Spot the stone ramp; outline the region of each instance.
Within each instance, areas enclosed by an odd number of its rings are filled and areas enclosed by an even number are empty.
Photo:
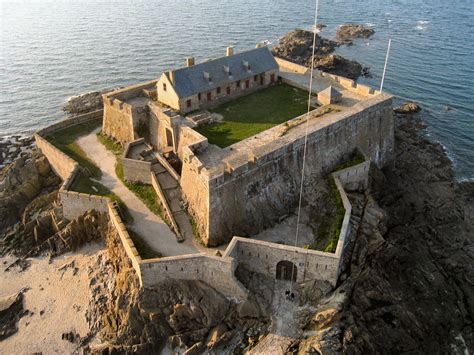
[[[178,241],[193,240],[194,237],[193,230],[190,218],[184,206],[184,202],[180,185],[176,179],[159,160],[155,160],[151,167],[152,173],[155,177],[165,201],[162,202],[174,228],[176,231]],[[162,196],[159,192],[158,194],[162,200]]]

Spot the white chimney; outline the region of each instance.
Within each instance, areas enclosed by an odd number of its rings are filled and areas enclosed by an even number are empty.
[[[169,80],[170,80],[173,85],[174,83],[174,72],[175,71],[171,70],[169,72]]]
[[[232,56],[234,54],[233,47],[227,47],[226,52],[226,56]]]
[[[195,64],[195,60],[194,57],[190,57],[186,58],[186,66],[189,67],[193,66]]]

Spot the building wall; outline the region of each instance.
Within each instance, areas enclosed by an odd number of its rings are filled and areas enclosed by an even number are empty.
[[[178,110],[183,114],[197,110],[209,108],[242,96],[269,85],[271,79],[271,75],[275,74],[275,82],[277,79],[278,70],[270,71],[261,74],[257,74],[257,81],[255,81],[253,76],[245,80],[240,80],[240,86],[237,88],[237,81],[221,86],[221,91],[219,95],[217,92],[217,88],[207,91],[202,92],[200,101],[198,94],[192,96],[179,99],[171,86],[170,82],[167,77],[163,74],[157,85],[158,89],[158,97],[159,101],[174,109]],[[260,85],[260,76],[264,75],[264,83]],[[246,80],[249,80],[249,88],[244,87]],[[167,87],[166,93],[163,89],[163,83],[166,83]],[[187,108],[187,101],[191,99],[191,106]],[[206,100],[209,92],[211,95],[211,101]],[[229,95],[227,93],[227,87],[230,87],[231,91]]]
[[[135,160],[135,159],[122,158],[124,178],[128,181],[132,182],[136,182],[146,184],[151,184],[151,163],[146,161]]]
[[[178,110],[180,109],[179,103],[179,99],[175,91],[171,82],[165,73],[163,73],[160,78],[157,84],[158,101],[168,106],[173,109]],[[166,84],[166,91],[165,91],[162,84]]]
[[[204,182],[202,190],[196,188],[192,191],[183,189],[189,204],[199,222],[206,226],[204,240],[211,246],[229,242],[233,235],[253,235],[261,230],[274,225],[278,218],[292,211],[296,203],[303,155],[304,135],[295,140],[275,142],[256,151],[242,152],[242,156],[236,157],[237,163],[228,160],[226,171],[219,177]],[[344,118],[310,133],[308,137],[307,172],[306,181],[319,178],[320,174],[331,172],[342,159],[346,158],[357,148],[364,152],[368,158],[378,166],[382,167],[389,162],[393,153],[394,138],[393,133],[393,119],[391,98],[380,97],[360,103],[358,107],[340,113]],[[183,172],[191,175],[194,181],[206,180],[198,159],[192,159],[183,163]],[[206,187],[209,195],[208,206],[203,206]],[[202,215],[204,210],[208,215]],[[185,166],[191,163],[190,167]]]

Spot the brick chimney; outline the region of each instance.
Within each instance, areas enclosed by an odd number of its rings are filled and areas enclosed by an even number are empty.
[[[194,57],[190,57],[186,58],[186,66],[189,67],[194,65],[195,64],[195,60]]]
[[[227,47],[226,52],[226,56],[232,56],[234,54],[233,47]]]
[[[262,46],[262,44],[261,43],[257,43],[255,47],[256,48],[261,48]]]

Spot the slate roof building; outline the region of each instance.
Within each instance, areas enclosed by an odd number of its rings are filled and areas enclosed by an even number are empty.
[[[187,66],[179,69],[163,73],[157,84],[158,101],[184,114],[188,112],[217,105],[223,102],[237,97],[266,86],[276,81],[278,65],[269,49],[265,47],[260,47],[247,51],[235,54],[232,47],[227,47],[226,56],[196,64],[193,57],[186,59]]]

